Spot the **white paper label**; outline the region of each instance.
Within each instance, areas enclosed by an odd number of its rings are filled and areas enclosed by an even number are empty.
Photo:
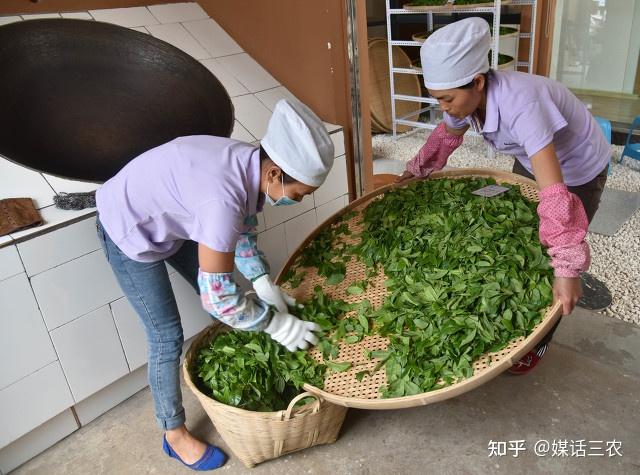
[[[479,196],[490,197],[496,196],[505,192],[511,188],[502,186],[495,185],[486,186],[471,193]]]

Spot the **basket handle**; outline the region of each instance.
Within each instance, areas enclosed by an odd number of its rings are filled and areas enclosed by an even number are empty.
[[[292,399],[287,408],[283,416],[283,420],[285,421],[290,419],[293,410],[297,402],[307,397],[311,397],[315,398],[314,404],[311,410],[312,414],[318,412],[320,408],[321,400],[315,395],[309,392],[304,392]]]
[[[297,402],[307,397],[313,397],[315,400],[311,409],[311,413],[315,413],[319,412],[320,406],[322,401],[318,396],[308,392],[304,392],[292,399],[287,408],[286,411],[283,411],[282,418],[283,421],[288,421],[291,417],[293,409]],[[307,434],[308,435],[305,448],[309,448],[315,444],[319,434],[317,426],[313,431]],[[275,442],[274,449],[274,457],[280,457],[283,453],[284,440],[279,440]]]

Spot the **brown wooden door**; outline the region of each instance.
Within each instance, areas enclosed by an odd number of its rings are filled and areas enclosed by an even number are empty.
[[[537,74],[548,76],[550,69],[556,10],[556,0],[539,0],[540,21],[538,25],[537,36],[538,40],[537,67]]]

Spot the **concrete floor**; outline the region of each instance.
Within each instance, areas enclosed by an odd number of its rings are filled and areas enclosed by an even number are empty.
[[[446,402],[418,408],[390,411],[350,410],[339,439],[335,444],[316,447],[259,465],[251,471],[256,474],[401,474],[550,473],[577,474],[594,473],[623,474],[640,473],[640,327],[579,309],[573,315],[564,319],[545,358],[530,375],[519,377],[504,374],[476,390]],[[16,470],[14,474],[138,474],[193,473],[161,452],[161,431],[155,427],[150,393],[147,388]],[[622,457],[538,457],[533,452],[534,443],[540,439],[549,440],[621,441]],[[195,398],[185,386],[184,393],[189,425],[198,436],[225,447]],[[524,439],[527,451],[517,456],[489,457],[489,440],[509,442]],[[234,456],[218,473],[236,474],[249,472]]]

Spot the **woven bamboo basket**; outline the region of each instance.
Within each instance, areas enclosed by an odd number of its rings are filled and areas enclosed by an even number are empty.
[[[406,408],[438,402],[460,395],[485,383],[509,368],[536,345],[558,320],[561,314],[561,303],[556,303],[546,309],[541,321],[527,338],[520,337],[511,341],[507,347],[495,353],[486,353],[473,362],[474,375],[444,388],[416,395],[396,398],[381,399],[379,388],[387,383],[384,367],[358,382],[355,376],[358,372],[373,369],[380,360],[374,359],[369,360],[364,356],[365,351],[386,350],[388,342],[386,338],[378,335],[367,336],[357,344],[341,344],[337,360],[353,362],[349,370],[338,373],[331,372],[325,380],[323,390],[306,384],[305,389],[333,403],[350,407],[368,409],[391,409]],[[350,295],[345,291],[352,283],[366,278],[365,264],[353,258],[347,266],[345,280],[336,286],[324,286],[325,278],[318,276],[315,269],[301,267],[307,274],[301,284],[293,290],[289,284],[282,284],[282,277],[296,261],[309,242],[327,226],[347,211],[356,211],[356,215],[347,221],[352,234],[342,238],[350,244],[355,244],[362,228],[359,224],[360,213],[370,202],[396,185],[387,185],[353,202],[347,207],[329,218],[312,233],[289,258],[277,280],[289,294],[302,302],[310,298],[316,285],[321,285],[326,295],[352,303],[357,303],[367,298],[375,309],[381,305],[387,293],[384,283],[386,277],[381,270],[376,277],[368,280],[372,283],[362,295]],[[457,169],[432,173],[430,179],[476,177],[493,178],[499,183],[520,185],[521,193],[530,201],[538,201],[538,189],[535,181],[510,173],[488,169]],[[315,348],[309,351],[313,357],[322,360],[322,353]]]
[[[466,10],[474,8],[489,7],[494,7],[494,1],[489,2],[480,0],[476,3],[470,4],[456,4],[454,0],[453,0],[454,4],[448,1],[442,5],[435,5],[431,6],[423,5],[414,5],[410,3],[405,4],[401,7],[405,10],[423,12],[443,12],[461,10]],[[509,4],[512,0],[502,0],[501,4],[504,5]]]
[[[494,1],[484,1],[480,0],[476,3],[468,4],[457,4],[454,0],[453,9],[456,10],[463,10],[473,8],[489,7],[489,8],[494,6]],[[501,5],[503,6],[511,3],[511,0],[502,0]]]
[[[501,70],[514,69],[515,61],[514,57],[512,56],[500,53],[500,56],[510,58],[508,61],[499,64],[497,69]],[[422,72],[421,58],[417,58],[411,62],[411,68],[416,70]]]
[[[402,5],[402,8],[406,10],[424,12],[438,12],[449,11],[453,10],[453,6],[448,0],[446,1],[443,0],[443,5],[434,5],[430,6],[424,5],[414,5],[409,3]]]
[[[509,30],[514,30],[507,33],[501,33],[500,36],[500,42],[504,39],[514,37],[519,35],[519,31],[517,28],[509,27],[503,27]]]
[[[297,396],[290,403],[287,409],[275,412],[264,412],[250,411],[223,404],[208,396],[200,390],[191,372],[199,350],[213,340],[218,334],[227,330],[223,325],[215,323],[203,331],[195,338],[186,354],[183,372],[186,384],[196,396],[225,442],[246,467],[250,468],[261,462],[313,446],[336,442],[348,408],[330,403],[316,394],[305,392]],[[315,401],[296,408],[297,403],[307,397],[313,397]]]
[[[390,133],[392,129],[388,129],[381,124],[374,115],[372,110],[370,110],[371,129],[373,134],[383,134]],[[373,42],[383,40],[383,38],[370,38],[368,41],[369,48]]]
[[[434,32],[424,31],[422,32],[412,34],[412,40],[417,42],[424,43],[429,36]]]
[[[424,43],[429,36],[435,31],[424,31],[412,34],[412,40],[417,42]],[[509,30],[514,30],[508,33],[500,34],[500,40],[512,37],[517,36],[519,33],[518,29],[514,28],[508,27]]]
[[[498,69],[500,70],[513,69],[513,68],[515,64],[515,58],[512,56],[506,54],[500,53],[499,54],[499,62],[502,59],[507,61],[498,64]],[[503,57],[501,58],[500,58],[501,55]]]

